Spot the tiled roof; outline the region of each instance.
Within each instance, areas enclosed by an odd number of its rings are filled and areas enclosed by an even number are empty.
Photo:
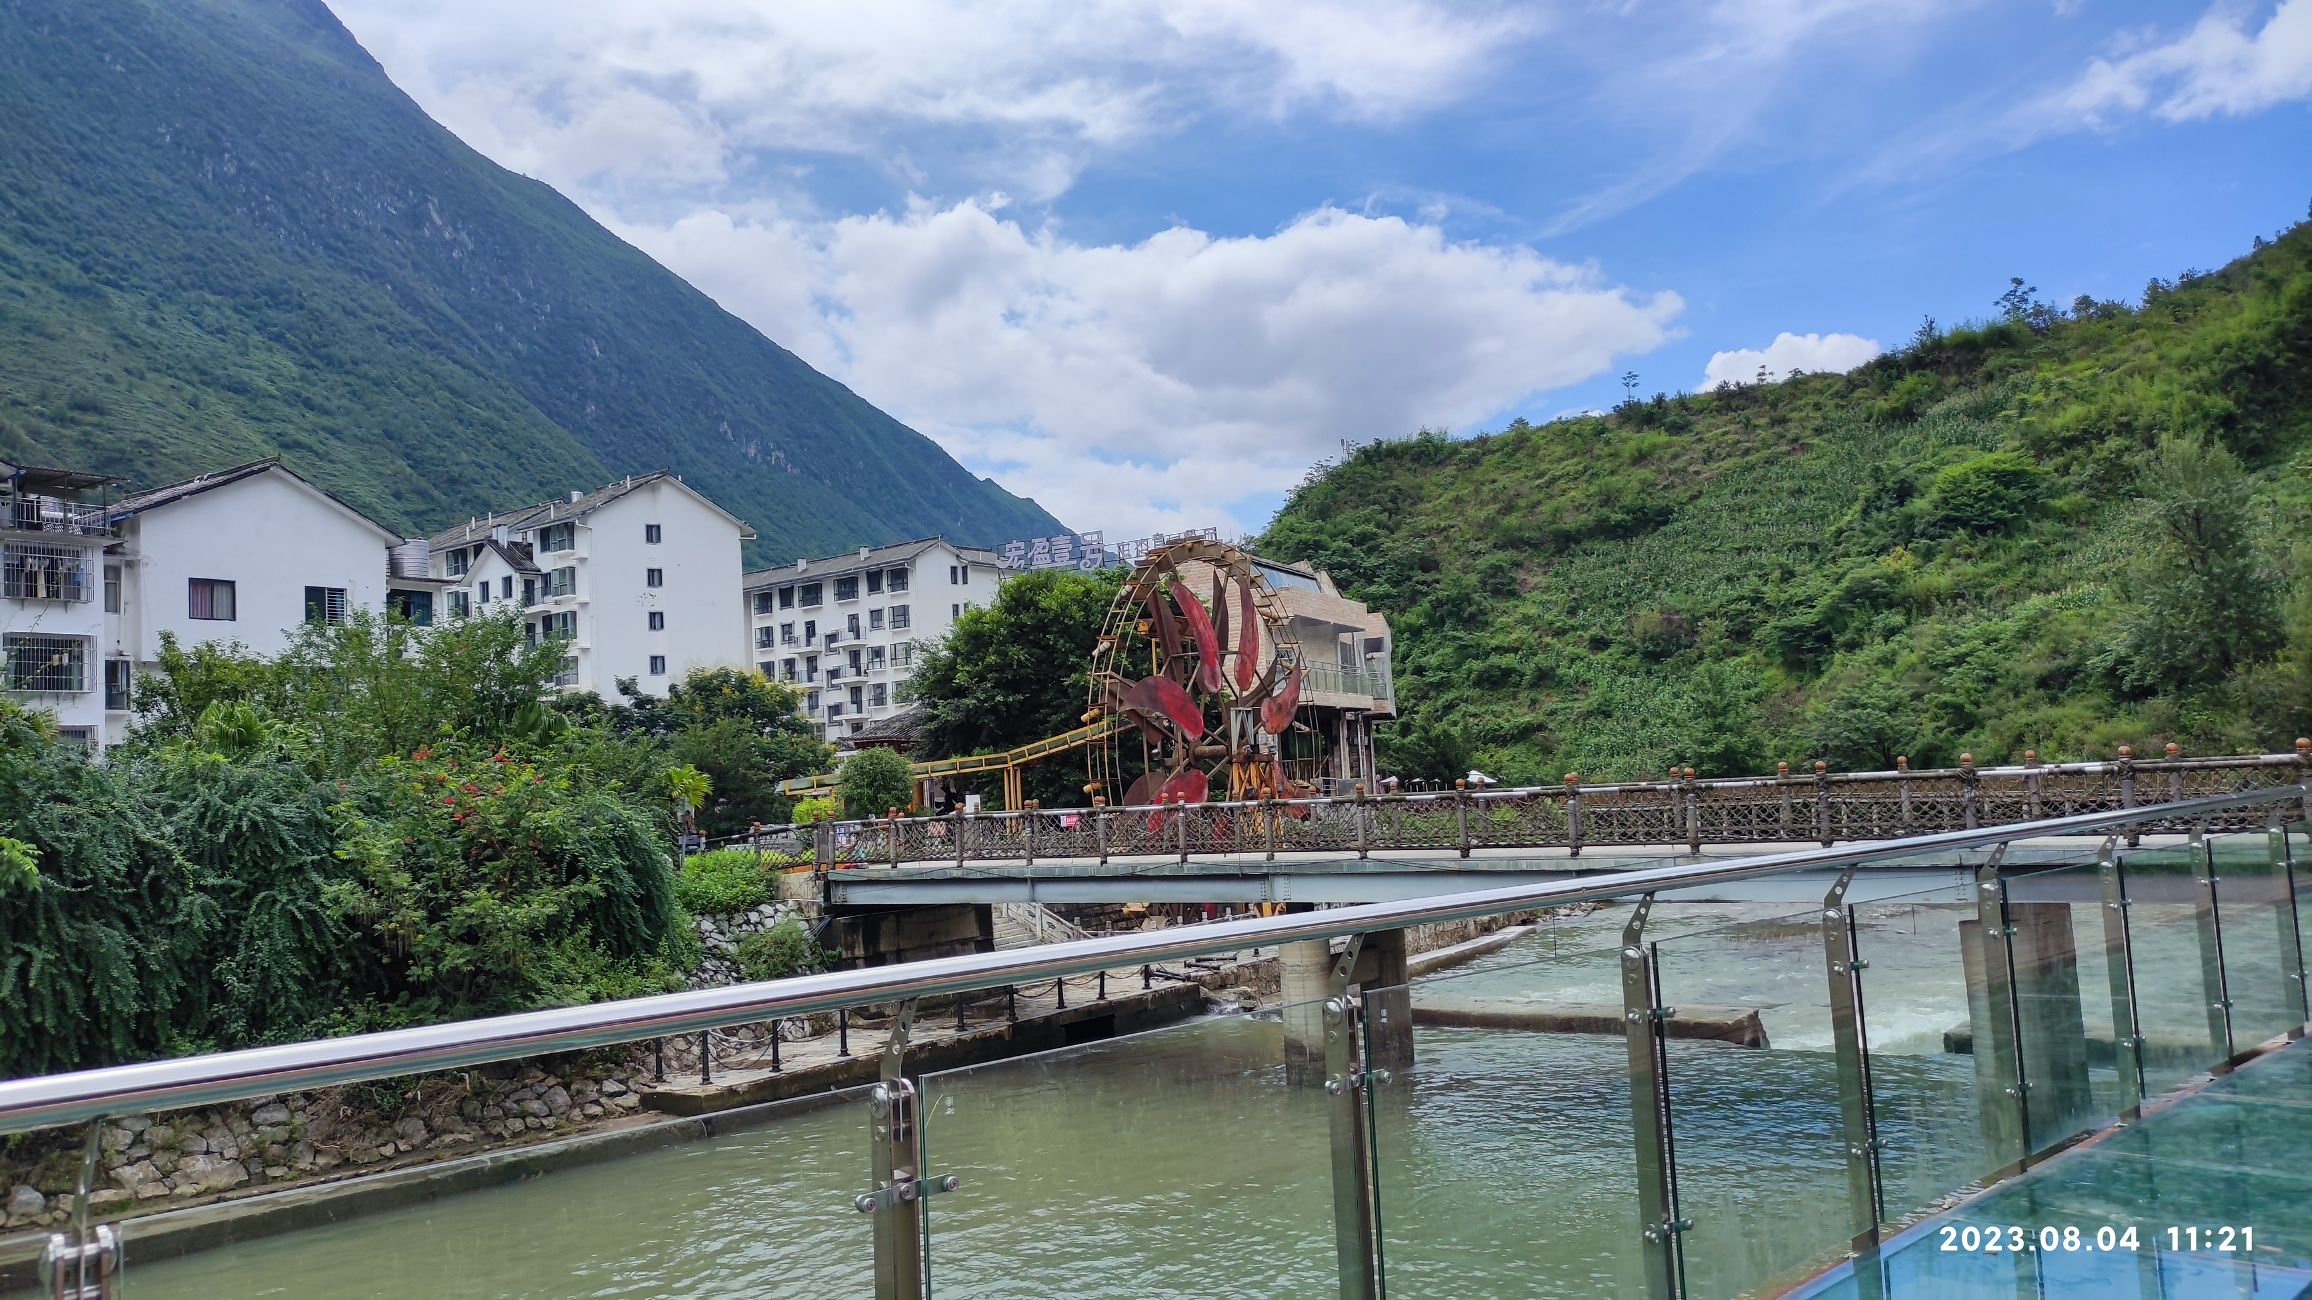
[[[641,475],[632,476],[579,495],[578,499],[558,498],[507,513],[489,515],[432,536],[429,541],[433,551],[447,550],[488,540],[500,526],[519,532],[549,523],[576,520],[636,490],[662,480],[670,480],[738,524],[746,537],[753,537],[752,528],[680,480],[671,470],[661,470]]]
[[[994,567],[1001,562],[993,551],[948,543],[944,537],[935,536],[868,548],[864,556],[856,551],[808,560],[805,568],[798,570],[794,562],[746,573],[742,579],[742,587],[747,590],[799,581],[814,581],[903,564],[935,546],[945,546],[969,562]]]
[[[276,457],[252,462],[124,496],[107,509],[115,520],[122,519],[272,471],[279,471],[318,493],[377,532],[398,541],[398,535],[334,494],[289,469]]]

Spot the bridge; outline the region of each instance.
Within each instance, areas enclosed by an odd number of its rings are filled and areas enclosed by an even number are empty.
[[[1812,772],[1738,778],[1698,778],[1688,769],[1665,781],[1592,784],[1571,775],[1559,786],[1243,802],[999,811],[766,828],[723,843],[800,856],[813,865],[808,883],[791,886],[836,906],[1026,902],[1350,903],[1401,899],[1471,889],[1545,884],[1643,864],[1701,860],[1711,853],[1885,840],[2095,813],[2126,812],[2162,803],[2290,785],[2312,778],[2312,741],[2298,740],[2293,753],[2188,758],[2170,744],[2160,759],[2139,760],[2124,748],[2114,760],[1978,767],[1967,757],[1950,769],[1833,773],[1818,763]],[[2130,827],[2136,837],[2186,829],[2152,818]],[[2232,814],[2206,830],[2251,829],[2246,814]],[[1904,870],[1931,874],[1948,866],[1911,862]]]

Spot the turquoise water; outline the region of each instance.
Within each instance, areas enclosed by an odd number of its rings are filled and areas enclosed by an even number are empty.
[[[928,1168],[963,1180],[928,1206],[935,1296],[1108,1298],[1325,1295],[1335,1290],[1328,1096],[1285,1079],[1283,1022],[1275,1015],[1209,1018],[1146,1034],[924,1079]],[[133,1300],[219,1296],[796,1297],[841,1300],[872,1295],[870,1223],[849,1202],[871,1183],[863,1090],[834,1105],[779,1117],[757,1129],[170,1261],[129,1259]],[[1444,1299],[1635,1294],[1641,1281],[1626,1043],[1620,1036],[1420,1028],[1413,1063],[1375,1094],[1376,1165],[1390,1296]],[[1676,1039],[1668,1051],[1682,1207],[1696,1222],[1687,1240],[1690,1295],[1730,1295],[1801,1277],[1834,1253],[1850,1232],[1819,912],[1711,905],[1656,910],[1664,1002],[1757,1010],[1768,1029],[1768,1050]],[[1969,1020],[1956,928],[1973,906],[1893,901],[1860,913],[1890,1217],[1906,1222],[1994,1164],[1980,1139],[1973,1059],[1943,1051],[1942,1033]],[[1506,949],[1415,986],[1416,1002],[1619,1003],[1621,910],[1549,923]],[[2272,1245],[2312,1242],[2312,1184],[2248,1180],[2232,1212],[2248,1215],[2270,1195],[2294,1200],[2269,1226]],[[2104,1172],[2069,1192],[2115,1208],[2174,1182],[2166,1161],[2113,1144],[2105,1161],[2134,1159],[2166,1182],[2148,1188]],[[2176,1140],[2255,1144],[2257,1134],[2238,1126]],[[2082,934],[2084,1006],[2107,1005],[2084,962],[2094,945]],[[2226,1084],[2266,1087],[2276,1076],[2244,1071]],[[2288,1105],[2240,1094],[2234,1107]],[[2158,1138],[2150,1122],[2126,1138]]]

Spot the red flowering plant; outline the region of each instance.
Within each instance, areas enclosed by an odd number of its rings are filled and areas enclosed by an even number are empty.
[[[359,945],[373,964],[366,992],[384,1002],[406,1000],[414,1013],[487,1012],[588,999],[608,984],[617,993],[645,991],[665,973],[658,965],[676,915],[669,855],[654,816],[618,790],[487,747],[447,740],[377,764],[339,808],[350,878],[334,887],[335,910],[373,941]]]

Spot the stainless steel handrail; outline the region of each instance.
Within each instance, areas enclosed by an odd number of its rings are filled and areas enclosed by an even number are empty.
[[[242,1100],[284,1091],[476,1065],[910,998],[946,995],[1278,944],[1481,917],[1504,912],[1730,882],[1792,871],[1989,845],[2018,839],[2084,834],[2146,822],[2177,822],[2234,808],[2306,800],[2312,787],[2298,785],[2055,819],[1707,863],[1644,869],[1556,883],[1516,886],[1275,917],[1194,926],[711,989],[0,1082],[0,1134],[64,1125],[104,1116]]]

